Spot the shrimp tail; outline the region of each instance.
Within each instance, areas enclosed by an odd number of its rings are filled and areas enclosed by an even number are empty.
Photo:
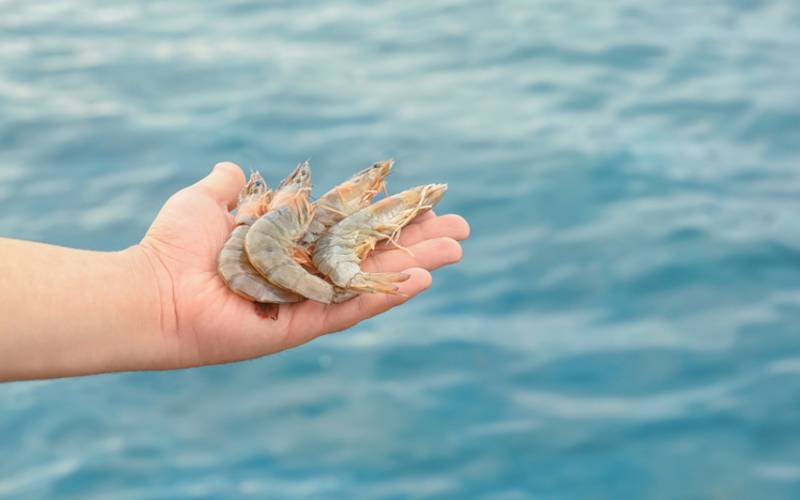
[[[410,275],[403,273],[370,273],[362,272],[355,275],[346,288],[365,293],[384,293],[398,295],[400,294],[395,283],[403,282],[409,279]]]

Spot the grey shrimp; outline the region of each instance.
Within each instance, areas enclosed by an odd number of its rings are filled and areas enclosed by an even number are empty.
[[[317,242],[313,255],[313,261],[317,269],[329,278],[337,286],[345,289],[369,293],[397,293],[397,283],[408,279],[408,275],[401,273],[369,273],[360,271],[360,263],[380,240],[389,240],[399,247],[397,242],[401,229],[417,216],[432,208],[443,196],[447,188],[446,184],[430,184],[416,187],[386,198],[351,215],[329,229]]]
[[[244,247],[245,237],[252,224],[267,211],[268,206],[272,199],[273,193],[258,172],[253,172],[239,196],[235,219],[236,226],[221,250],[218,261],[218,273],[229,288],[237,294],[249,300],[260,303],[291,303],[301,301],[303,297],[288,291],[275,287],[262,277],[253,267],[248,260]]]
[[[291,291],[315,301],[329,304],[339,300],[337,290],[329,283],[307,271],[295,259],[300,249],[298,243],[306,231],[313,217],[314,209],[308,200],[311,184],[310,168],[307,162],[298,166],[293,173],[281,186],[275,196],[268,212],[254,223],[245,238],[245,250],[253,267],[273,284]]]
[[[389,174],[394,162],[390,160],[383,160],[375,163],[371,166],[355,174],[349,179],[336,186],[318,199],[314,204],[315,210],[312,220],[306,233],[300,242],[304,248],[311,249],[320,236],[332,226],[353,213],[369,205],[376,194],[386,190],[385,178]]]

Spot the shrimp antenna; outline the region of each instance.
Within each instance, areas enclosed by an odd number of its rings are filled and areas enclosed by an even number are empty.
[[[346,200],[340,189],[341,188],[337,185],[334,189],[342,204],[345,205],[346,205]]]
[[[347,217],[347,214],[344,213],[326,204],[322,203],[319,201],[317,201],[316,204],[319,207],[334,213],[343,217]]]
[[[390,238],[389,241],[393,246],[409,255],[410,257],[415,258],[417,258],[416,257],[412,251],[406,247],[401,245],[397,240],[398,238],[399,240],[399,230],[397,238]]]
[[[415,258],[415,256],[411,250],[404,246],[399,243],[399,239],[402,229],[405,224],[398,224],[389,237],[388,242],[396,248],[404,252],[413,258]]]

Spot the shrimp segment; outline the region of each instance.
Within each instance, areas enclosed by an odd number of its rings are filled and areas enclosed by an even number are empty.
[[[431,209],[443,196],[447,188],[446,184],[430,184],[416,187],[386,198],[353,214],[333,226],[317,240],[313,256],[313,261],[317,269],[329,278],[335,285],[344,289],[368,293],[398,293],[396,283],[404,281],[410,277],[402,273],[369,273],[360,271],[360,263],[379,241],[388,240],[400,247],[397,242],[401,229],[417,216]]]
[[[270,211],[255,222],[245,236],[244,247],[250,262],[257,271],[274,285],[289,290],[312,300],[328,304],[334,302],[338,293],[331,284],[318,277],[311,274],[295,261],[296,248],[311,222],[315,210],[308,200],[311,182],[310,168],[307,162],[298,166],[292,174],[281,186],[275,196],[270,207]]]
[[[309,250],[326,230],[346,217],[369,205],[376,194],[385,189],[385,179],[394,164],[393,160],[386,160],[375,163],[369,167],[355,174],[349,179],[336,186],[318,199],[315,204],[315,210],[312,220],[306,233],[301,240],[301,245]]]
[[[221,250],[218,261],[218,273],[232,291],[249,300],[260,303],[291,303],[301,301],[302,297],[289,291],[278,288],[272,285],[255,270],[248,260],[244,247],[245,237],[254,221],[264,214],[273,196],[273,192],[268,187],[258,172],[253,172],[239,197],[235,219],[236,226]]]

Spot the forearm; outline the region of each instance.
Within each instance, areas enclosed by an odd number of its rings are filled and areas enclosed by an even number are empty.
[[[153,269],[143,263],[146,258],[137,247],[119,252],[94,252],[0,238],[0,380],[12,380],[57,377],[114,371],[156,368],[163,354],[159,352],[166,344],[161,338],[160,315],[161,305]]]

